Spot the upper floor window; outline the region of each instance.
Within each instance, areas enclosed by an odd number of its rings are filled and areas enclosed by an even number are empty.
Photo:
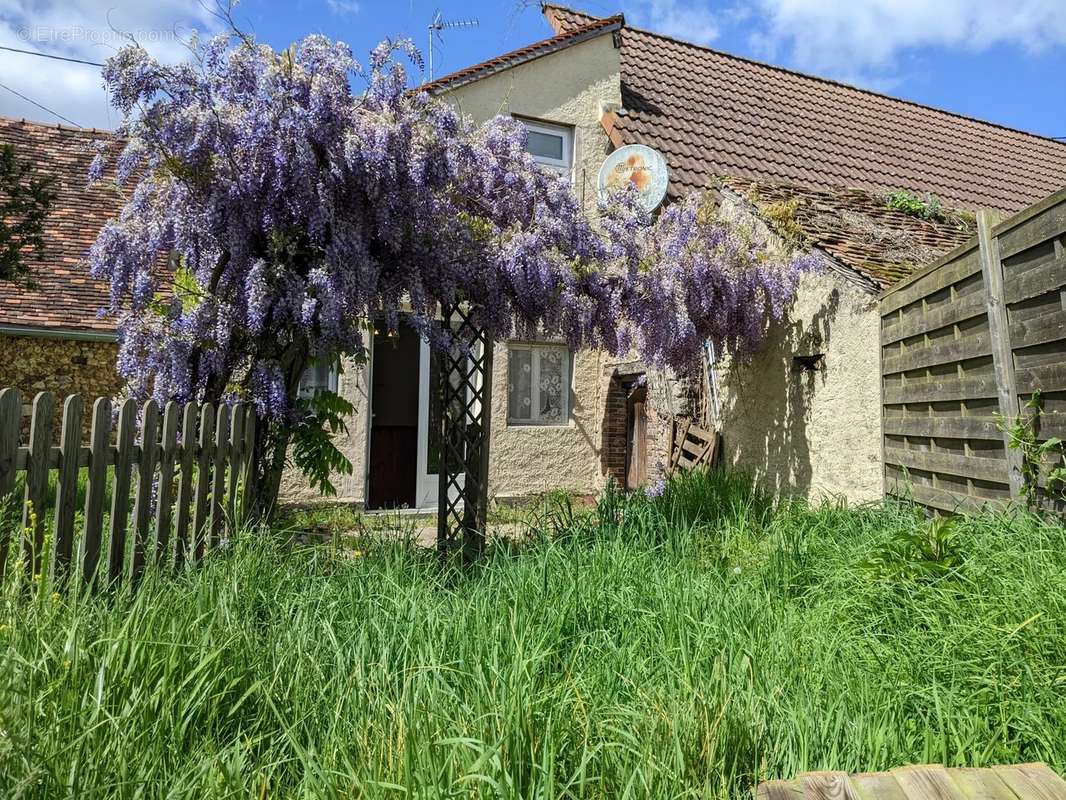
[[[571,354],[566,346],[533,343],[516,343],[508,343],[508,423],[514,425],[568,425],[570,420]]]
[[[305,370],[301,378],[298,393],[299,399],[308,399],[322,391],[337,393],[339,382],[339,371],[335,362],[312,362]]]
[[[573,155],[573,129],[568,127],[522,119],[520,121],[527,130],[527,148],[536,162],[570,179],[572,175]]]

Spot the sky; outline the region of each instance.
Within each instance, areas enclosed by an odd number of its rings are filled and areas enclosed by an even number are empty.
[[[571,5],[597,15],[625,12],[628,23],[722,50],[1048,136],[1066,137],[1066,0],[573,0]],[[427,49],[427,26],[438,9],[446,20],[477,19],[478,27],[449,30],[433,45],[436,76],[551,35],[534,0],[246,0],[233,11],[237,25],[278,48],[311,32],[347,41],[359,57],[385,37],[410,37],[423,52]],[[0,45],[100,62],[124,42],[122,33],[131,33],[157,56],[170,61],[183,58],[189,32],[219,29],[212,0],[0,0]],[[0,50],[0,115],[108,129],[119,122],[102,89],[98,67],[56,61]]]

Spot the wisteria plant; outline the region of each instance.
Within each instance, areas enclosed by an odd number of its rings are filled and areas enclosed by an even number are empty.
[[[124,120],[117,133],[120,151],[110,160],[112,143],[101,142],[91,178],[113,180],[129,194],[120,215],[103,228],[90,253],[91,272],[110,281],[110,313],[118,319],[119,369],[134,396],[167,400],[254,401],[269,423],[257,444],[261,508],[275,499],[292,431],[307,429],[308,407],[298,400],[299,378],[311,360],[364,359],[369,319],[396,329],[402,314],[433,346],[447,346],[448,334],[435,319],[440,304],[468,303],[478,323],[495,336],[564,336],[573,347],[598,347],[620,355],[634,349],[651,364],[681,368],[691,365],[707,338],[728,352],[748,352],[758,346],[768,321],[783,314],[808,260],[775,263],[711,213],[700,196],[671,205],[653,222],[631,193],[621,193],[602,206],[597,221],[587,217],[567,180],[537,167],[526,150],[524,128],[505,116],[476,127],[448,103],[410,88],[403,59],[420,68],[420,58],[409,43],[384,41],[361,66],[345,44],[313,35],[279,53],[237,31],[192,44],[189,62],[163,66],[135,43],[119,51],[103,68],[107,89]]]

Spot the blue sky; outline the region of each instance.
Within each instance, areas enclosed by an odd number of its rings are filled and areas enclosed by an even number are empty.
[[[810,0],[574,0],[574,6],[603,15],[622,10],[630,23],[728,51],[1046,135],[1066,137],[1066,20],[1059,0]],[[240,24],[279,48],[307,33],[318,32],[347,41],[359,55],[385,36],[410,36],[424,51],[427,25],[438,7],[448,19],[478,18],[479,28],[447,32],[437,51],[438,75],[547,36],[550,32],[533,0],[246,0],[235,11]],[[218,22],[195,0],[0,0],[0,44],[100,61],[119,42],[111,27],[135,31],[160,58],[180,59],[183,47],[174,32],[212,28]],[[0,52],[0,83],[81,125],[105,127],[115,124],[93,68]],[[56,118],[0,88],[0,114],[50,121]]]

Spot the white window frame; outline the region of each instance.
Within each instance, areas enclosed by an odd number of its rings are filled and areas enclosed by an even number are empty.
[[[560,174],[568,180],[572,182],[573,170],[574,136],[574,129],[570,126],[541,122],[519,117],[515,117],[528,131],[541,133],[547,135],[561,137],[563,145],[563,159],[555,159],[543,156],[531,155],[536,162]]]
[[[573,353],[566,344],[553,342],[533,342],[516,341],[507,343],[508,352],[507,369],[508,386],[507,399],[507,425],[517,427],[566,427],[570,425],[573,405]],[[558,421],[541,419],[533,396],[531,396],[531,415],[529,419],[515,418],[511,416],[510,390],[511,374],[511,354],[516,351],[529,352],[533,354],[546,351],[560,351],[564,356],[562,360],[563,366],[562,384],[565,388],[563,392],[563,409]],[[539,391],[540,379],[540,356],[531,356],[530,362],[531,372],[530,390],[532,395]]]
[[[307,385],[307,381],[313,370],[319,369],[323,365],[315,364],[308,365],[301,377],[298,393],[298,399],[310,399],[318,391],[323,389],[335,393],[339,393],[339,364],[335,361],[329,368],[327,375],[327,381],[324,386],[316,385],[311,386]]]

